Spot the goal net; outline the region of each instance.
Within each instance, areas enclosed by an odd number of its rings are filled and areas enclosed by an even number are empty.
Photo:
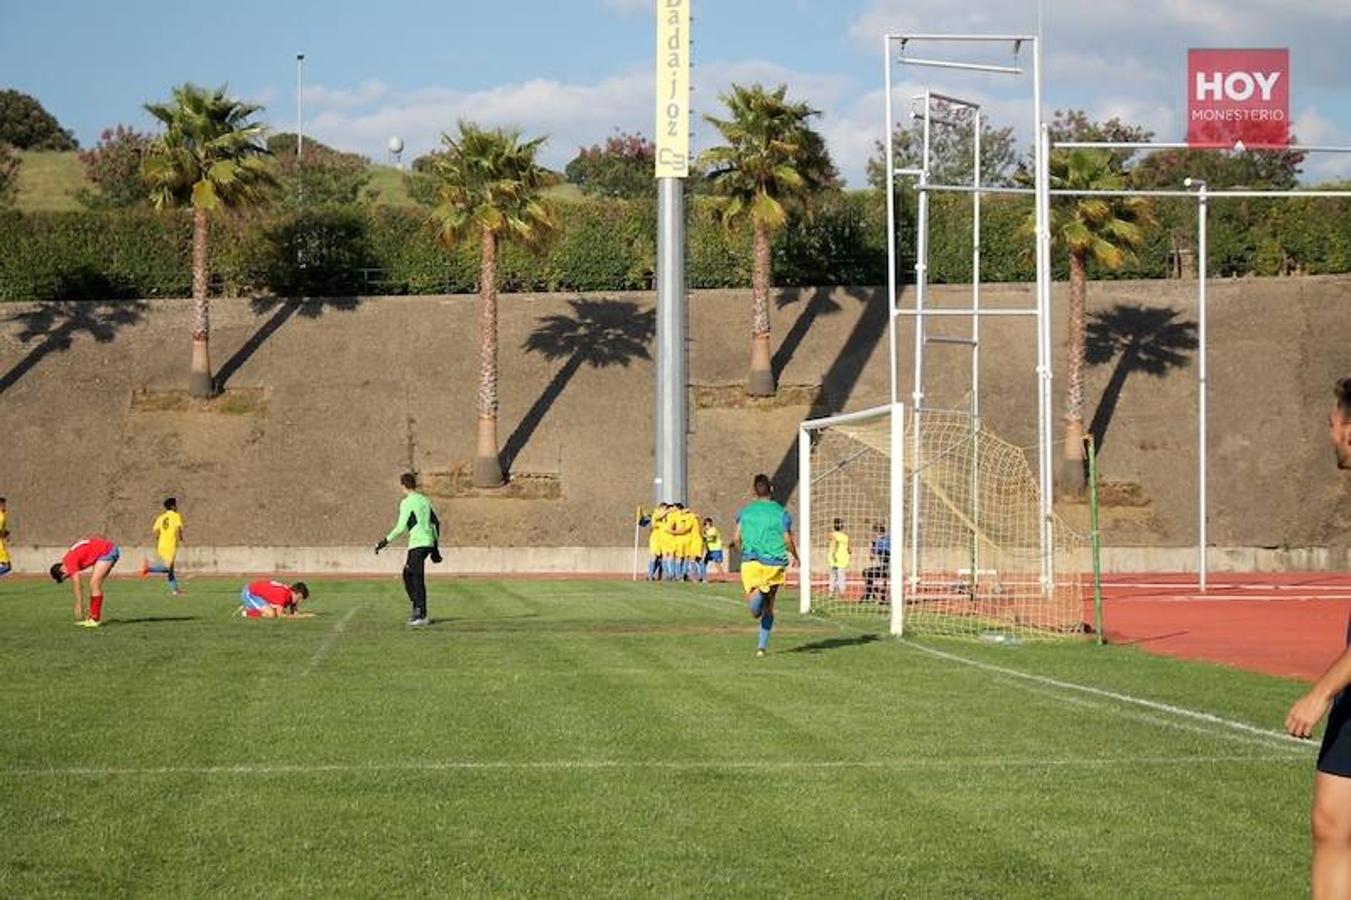
[[[907,420],[899,405],[803,422],[799,450],[802,478],[800,528],[804,546],[801,609],[826,615],[870,617],[888,621],[892,632],[991,639],[1044,639],[1078,634],[1083,631],[1083,584],[1085,549],[1083,539],[1055,517],[1042,528],[1037,482],[1021,449],[976,426],[968,412],[927,411]]]

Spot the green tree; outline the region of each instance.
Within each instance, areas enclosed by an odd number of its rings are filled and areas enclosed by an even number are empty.
[[[565,167],[564,173],[568,181],[590,195],[631,199],[646,199],[654,196],[654,171],[655,145],[640,134],[619,132],[607,138],[604,144],[581,148],[576,156]]]
[[[1125,122],[1118,117],[1103,121],[1092,120],[1082,109],[1056,110],[1048,127],[1049,137],[1054,141],[1090,141],[1139,143],[1153,140],[1154,132],[1143,125]],[[1124,170],[1136,151],[1128,148],[1105,151],[1116,168]]]
[[[753,234],[751,351],[747,393],[754,396],[773,395],[776,389],[771,360],[771,332],[768,294],[772,279],[771,236],[786,226],[791,211],[805,211],[816,194],[839,183],[822,138],[806,122],[819,113],[803,103],[787,102],[785,84],[769,90],[758,84],[748,87],[736,85],[720,97],[730,113],[727,119],[705,116],[726,143],[704,151],[699,161],[708,167],[708,177],[719,214],[726,228],[749,219]]]
[[[1082,196],[1057,198],[1052,202],[1050,227],[1053,244],[1067,251],[1069,268],[1069,297],[1062,483],[1066,488],[1081,489],[1084,476],[1084,377],[1086,361],[1086,294],[1089,262],[1113,271],[1124,264],[1132,252],[1144,242],[1146,228],[1154,222],[1147,198],[1127,197]],[[1049,161],[1050,188],[1068,190],[1120,190],[1127,187],[1127,177],[1116,155],[1106,150],[1074,149],[1054,151]]]
[[[262,125],[252,119],[263,107],[231,98],[224,87],[212,90],[185,83],[173,88],[170,102],[146,104],[145,109],[164,126],[164,132],[153,141],[144,159],[143,172],[151,187],[151,198],[155,208],[191,207],[193,220],[192,277],[194,308],[193,345],[189,384],[190,395],[200,397],[211,396],[215,390],[209,359],[209,308],[207,258],[209,215],[222,210],[240,209],[259,204],[276,182],[269,169]]]
[[[21,150],[69,151],[78,149],[78,143],[70,130],[61,128],[58,121],[32,96],[12,89],[0,90],[0,142]]]
[[[119,124],[114,129],[104,129],[95,147],[78,153],[87,178],[95,187],[93,191],[86,189],[80,193],[81,203],[92,209],[124,208],[145,205],[149,202],[150,187],[142,171],[144,157],[152,142],[151,136]]]
[[[959,125],[935,125],[930,130],[930,181],[941,184],[972,184],[975,142],[969,109],[935,102],[935,116]],[[996,128],[988,119],[981,119],[981,180],[984,185],[1011,186],[1020,158],[1013,127]],[[893,153],[896,168],[919,168],[922,162],[923,144],[923,121],[916,120],[907,125],[898,125],[893,132]],[[886,183],[885,144],[879,140],[874,142],[874,152],[865,165],[869,185],[882,190]]]
[[[17,187],[18,175],[21,165],[21,159],[6,145],[0,142],[0,208],[6,208],[12,205],[17,195]]]
[[[1203,179],[1211,189],[1239,188],[1291,190],[1296,188],[1306,154],[1297,150],[1232,152],[1213,150],[1166,149],[1152,152],[1144,156],[1132,171],[1133,185],[1143,188],[1180,188],[1187,177]]]
[[[278,203],[284,208],[296,208],[351,204],[363,199],[371,176],[369,159],[359,154],[339,151],[309,137],[305,137],[301,158],[296,155],[297,138],[294,133],[284,132],[267,136],[266,146],[274,161],[274,173],[280,187],[276,194]]]
[[[504,478],[498,441],[498,324],[496,267],[499,241],[507,240],[538,248],[556,228],[555,212],[543,196],[544,189],[555,183],[558,177],[539,165],[536,158],[545,136],[522,142],[519,131],[504,129],[485,130],[468,121],[460,121],[458,135],[442,134],[444,149],[432,159],[430,176],[434,183],[436,203],[429,220],[437,240],[447,250],[465,241],[477,241],[480,250],[479,295],[479,383],[476,397],[477,429],[474,484],[486,487],[502,485]]]

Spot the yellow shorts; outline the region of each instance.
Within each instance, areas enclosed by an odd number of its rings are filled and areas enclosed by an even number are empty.
[[[786,576],[786,567],[768,565],[755,561],[742,560],[740,570],[743,589],[748,593],[754,591],[767,592],[771,589],[785,584]]]

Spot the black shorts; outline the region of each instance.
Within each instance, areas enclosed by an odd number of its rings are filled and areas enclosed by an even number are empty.
[[[1335,701],[1329,714],[1326,728],[1316,763],[1318,771],[1343,777],[1351,777],[1351,700],[1344,691]]]

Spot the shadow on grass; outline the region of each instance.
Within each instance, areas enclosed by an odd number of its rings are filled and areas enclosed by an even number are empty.
[[[875,634],[865,634],[847,638],[841,637],[824,639],[796,646],[787,651],[791,653],[815,653],[866,645],[880,641],[881,637]]]

